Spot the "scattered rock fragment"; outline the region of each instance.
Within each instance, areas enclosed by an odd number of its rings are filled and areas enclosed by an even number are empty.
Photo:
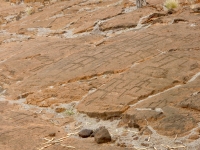
[[[105,128],[99,128],[101,129],[97,130],[94,136],[95,140],[98,144],[106,143],[111,141],[111,136],[107,129]]]
[[[147,143],[141,143],[142,146],[147,147],[150,145]]]
[[[88,129],[84,129],[82,130],[77,134],[81,137],[84,138],[90,137],[93,132],[93,130]]]
[[[196,93],[194,93],[189,97],[185,99],[180,102],[179,106],[183,108],[191,109],[195,110],[200,111],[200,102],[199,104],[200,100],[200,95],[197,91]]]
[[[184,143],[180,140],[175,140],[174,142],[175,144],[179,144],[180,145]]]
[[[25,93],[24,93],[18,96],[17,99],[21,99],[25,98],[31,94],[33,94],[33,92],[27,92]]]
[[[131,109],[127,111],[126,114],[124,114],[122,118],[123,122],[128,124],[129,127],[139,128],[137,129],[139,130],[143,129],[142,128],[147,126],[147,122],[157,121],[161,119],[165,116],[163,112],[158,112],[154,110],[144,110],[143,109],[142,114],[140,110],[136,110],[132,109],[131,111]]]
[[[157,11],[162,11],[163,10],[163,6],[160,4],[158,4],[153,7],[155,7]]]
[[[57,108],[56,107],[55,112],[60,113],[66,111],[66,109],[64,108]]]
[[[200,13],[200,7],[198,7],[193,9],[192,8],[192,13]]]
[[[187,22],[187,20],[181,18],[177,18],[173,20],[173,24],[180,22]]]
[[[198,134],[194,134],[194,135],[189,136],[189,139],[193,140],[197,140],[199,137],[199,135]]]
[[[123,141],[123,143],[117,143],[117,146],[124,147],[126,147],[126,145]]]
[[[133,140],[138,140],[139,138],[140,137],[137,136],[133,137]]]
[[[56,135],[56,133],[54,132],[51,133],[50,132],[48,136],[51,137],[55,137]]]
[[[128,127],[131,127],[140,129],[140,126],[138,124],[131,120],[131,121],[128,122]]]
[[[168,11],[169,16],[171,14],[173,14],[177,12],[173,9],[171,9],[169,10]]]
[[[156,21],[154,20],[160,20],[160,16],[161,17],[168,15],[164,13],[154,13],[150,15],[148,15],[150,16],[145,19],[144,20],[142,23],[142,24],[146,24],[154,22],[155,24]]]
[[[140,134],[143,135],[151,135],[152,133],[152,131],[147,127],[143,127],[145,128],[141,129]]]

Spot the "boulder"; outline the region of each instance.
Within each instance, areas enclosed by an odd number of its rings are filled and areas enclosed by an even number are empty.
[[[84,138],[90,137],[93,132],[93,130],[88,129],[84,129],[82,130],[77,134],[81,137]]]
[[[97,130],[94,136],[95,140],[98,144],[106,143],[111,141],[111,136],[109,132],[106,128],[99,128],[101,129]]]

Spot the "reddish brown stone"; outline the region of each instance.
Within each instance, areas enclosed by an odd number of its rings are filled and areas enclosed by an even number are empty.
[[[123,135],[132,139],[133,133],[138,132],[138,136],[152,135],[153,129],[159,134],[167,136],[186,136],[199,124],[199,97],[200,47],[199,38],[200,34],[198,11],[199,6],[195,5],[193,11],[187,5],[182,9],[171,12],[162,11],[163,1],[153,0],[145,7],[136,10],[133,1],[125,0],[121,1],[117,0],[87,1],[80,0],[56,1],[39,1],[33,3],[16,5],[0,0],[0,48],[0,93],[8,99],[15,100],[17,104],[23,101],[32,107],[37,106],[54,108],[62,103],[66,105],[70,105],[80,113],[84,113],[96,119],[101,123],[101,119],[113,119],[110,121],[120,120],[119,127],[126,127]],[[29,122],[25,118],[15,116],[18,120],[22,119],[27,125],[20,128],[18,133],[24,131],[24,135],[32,135],[37,125],[36,137],[31,138],[36,143],[39,134],[44,132],[39,130],[40,126],[53,132],[54,126],[62,127],[70,124],[75,130],[77,123],[72,123],[76,114],[65,120],[61,118],[54,120],[54,114],[43,115],[44,111],[36,111],[31,115],[34,119]],[[9,133],[7,138],[12,137],[18,138],[8,129],[22,125],[9,122],[9,114],[4,114],[5,108],[1,111],[4,122],[2,131]],[[38,122],[43,118],[52,123],[48,124]],[[19,105],[15,105],[12,110],[17,114]],[[34,13],[27,13],[29,6],[33,7]],[[120,142],[124,146],[130,145],[127,141]],[[11,150],[5,146],[4,141],[0,148]],[[30,149],[29,145],[24,145],[25,149]],[[23,138],[14,140],[24,142]],[[38,124],[32,124],[35,118]],[[15,147],[16,143],[11,143],[11,147]],[[128,131],[130,126],[135,131]],[[33,125],[30,131],[26,128]],[[63,149],[59,147],[50,147],[56,149]],[[77,149],[83,149],[81,144]],[[97,148],[93,144],[91,149]],[[18,146],[15,150],[22,149]],[[151,130],[145,130],[147,126]],[[49,134],[45,132],[44,137]],[[28,0],[24,2],[34,2]],[[56,114],[60,116],[66,114]],[[90,144],[86,145],[85,150]]]

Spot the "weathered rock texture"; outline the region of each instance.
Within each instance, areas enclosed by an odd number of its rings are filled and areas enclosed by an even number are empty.
[[[1,15],[0,20],[1,29],[0,34],[0,90],[7,99],[15,100],[23,98],[26,98],[26,103],[43,107],[48,107],[62,103],[69,103],[75,101],[79,102],[76,108],[80,113],[84,113],[92,117],[98,117],[104,119],[109,119],[115,117],[122,117],[121,124],[142,129],[149,126],[160,134],[173,137],[177,135],[181,136],[188,135],[194,128],[198,127],[199,117],[200,65],[200,24],[198,7],[193,9],[187,5],[176,11],[167,12],[162,10],[162,1],[150,2],[148,6],[136,10],[133,1],[125,0],[94,1],[72,0],[57,2],[46,4],[37,3],[13,5],[1,1],[0,8]]]

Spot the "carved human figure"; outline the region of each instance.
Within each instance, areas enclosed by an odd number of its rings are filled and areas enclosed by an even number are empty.
[[[146,0],[136,0],[136,4],[137,8],[141,8],[141,7],[146,5]]]

